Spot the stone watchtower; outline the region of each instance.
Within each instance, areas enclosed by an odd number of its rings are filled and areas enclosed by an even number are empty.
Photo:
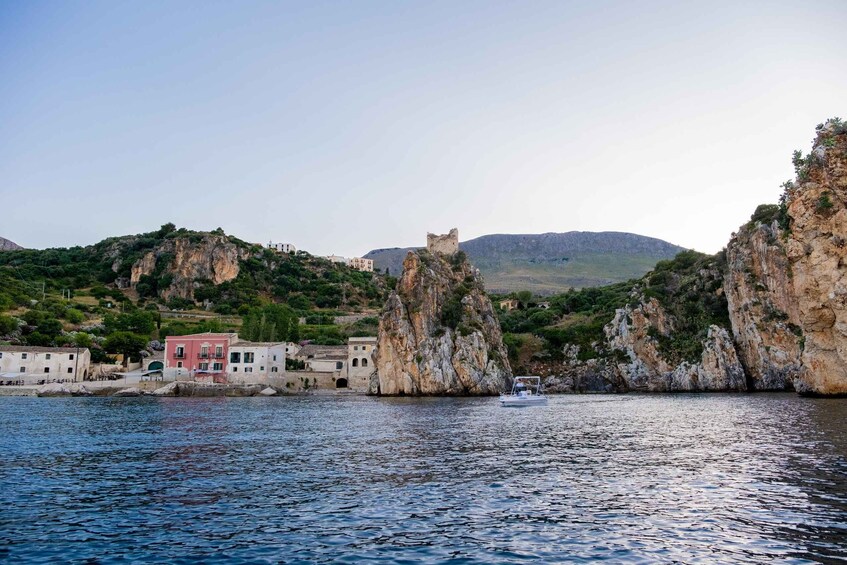
[[[430,253],[450,256],[458,252],[459,247],[458,234],[457,228],[452,228],[448,234],[440,235],[429,233],[427,235],[427,249]]]

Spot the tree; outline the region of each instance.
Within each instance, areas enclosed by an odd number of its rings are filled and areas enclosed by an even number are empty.
[[[299,337],[298,317],[290,307],[278,304],[270,304],[257,308],[252,308],[244,318],[242,328],[242,332],[245,338],[252,341],[296,341]]]
[[[143,336],[124,331],[117,331],[108,336],[103,345],[104,349],[110,353],[116,353],[123,354],[124,358],[123,364],[125,368],[130,358],[136,359],[140,358],[140,353],[147,345],[147,339]]]

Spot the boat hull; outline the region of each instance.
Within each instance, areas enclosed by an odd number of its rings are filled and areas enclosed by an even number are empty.
[[[540,406],[547,405],[548,402],[546,397],[541,396],[523,397],[501,396],[500,399],[501,406],[506,407],[519,407]]]

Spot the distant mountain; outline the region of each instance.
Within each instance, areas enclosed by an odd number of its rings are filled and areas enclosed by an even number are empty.
[[[13,242],[2,237],[0,237],[0,251],[9,251],[22,249],[24,248]]]
[[[658,261],[671,258],[685,249],[659,239],[623,232],[569,232],[521,235],[501,234],[482,236],[460,244],[460,249],[466,252],[472,263],[484,273],[486,290],[497,293],[505,293],[520,290],[529,290],[539,294],[550,294],[564,291],[571,287],[578,288],[598,286],[640,277],[653,268]],[[365,257],[374,260],[375,268],[384,271],[387,267],[391,275],[398,276],[402,271],[402,263],[410,247],[372,250]]]

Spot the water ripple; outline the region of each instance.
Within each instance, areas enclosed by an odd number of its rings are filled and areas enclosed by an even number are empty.
[[[695,562],[798,562],[847,560],[847,402],[762,394],[758,395],[570,396],[554,398],[549,406],[523,410],[502,410],[493,399],[378,399],[359,397],[310,397],[219,399],[56,399],[0,398],[0,561],[195,562],[398,562],[443,561],[477,563],[542,561]]]

